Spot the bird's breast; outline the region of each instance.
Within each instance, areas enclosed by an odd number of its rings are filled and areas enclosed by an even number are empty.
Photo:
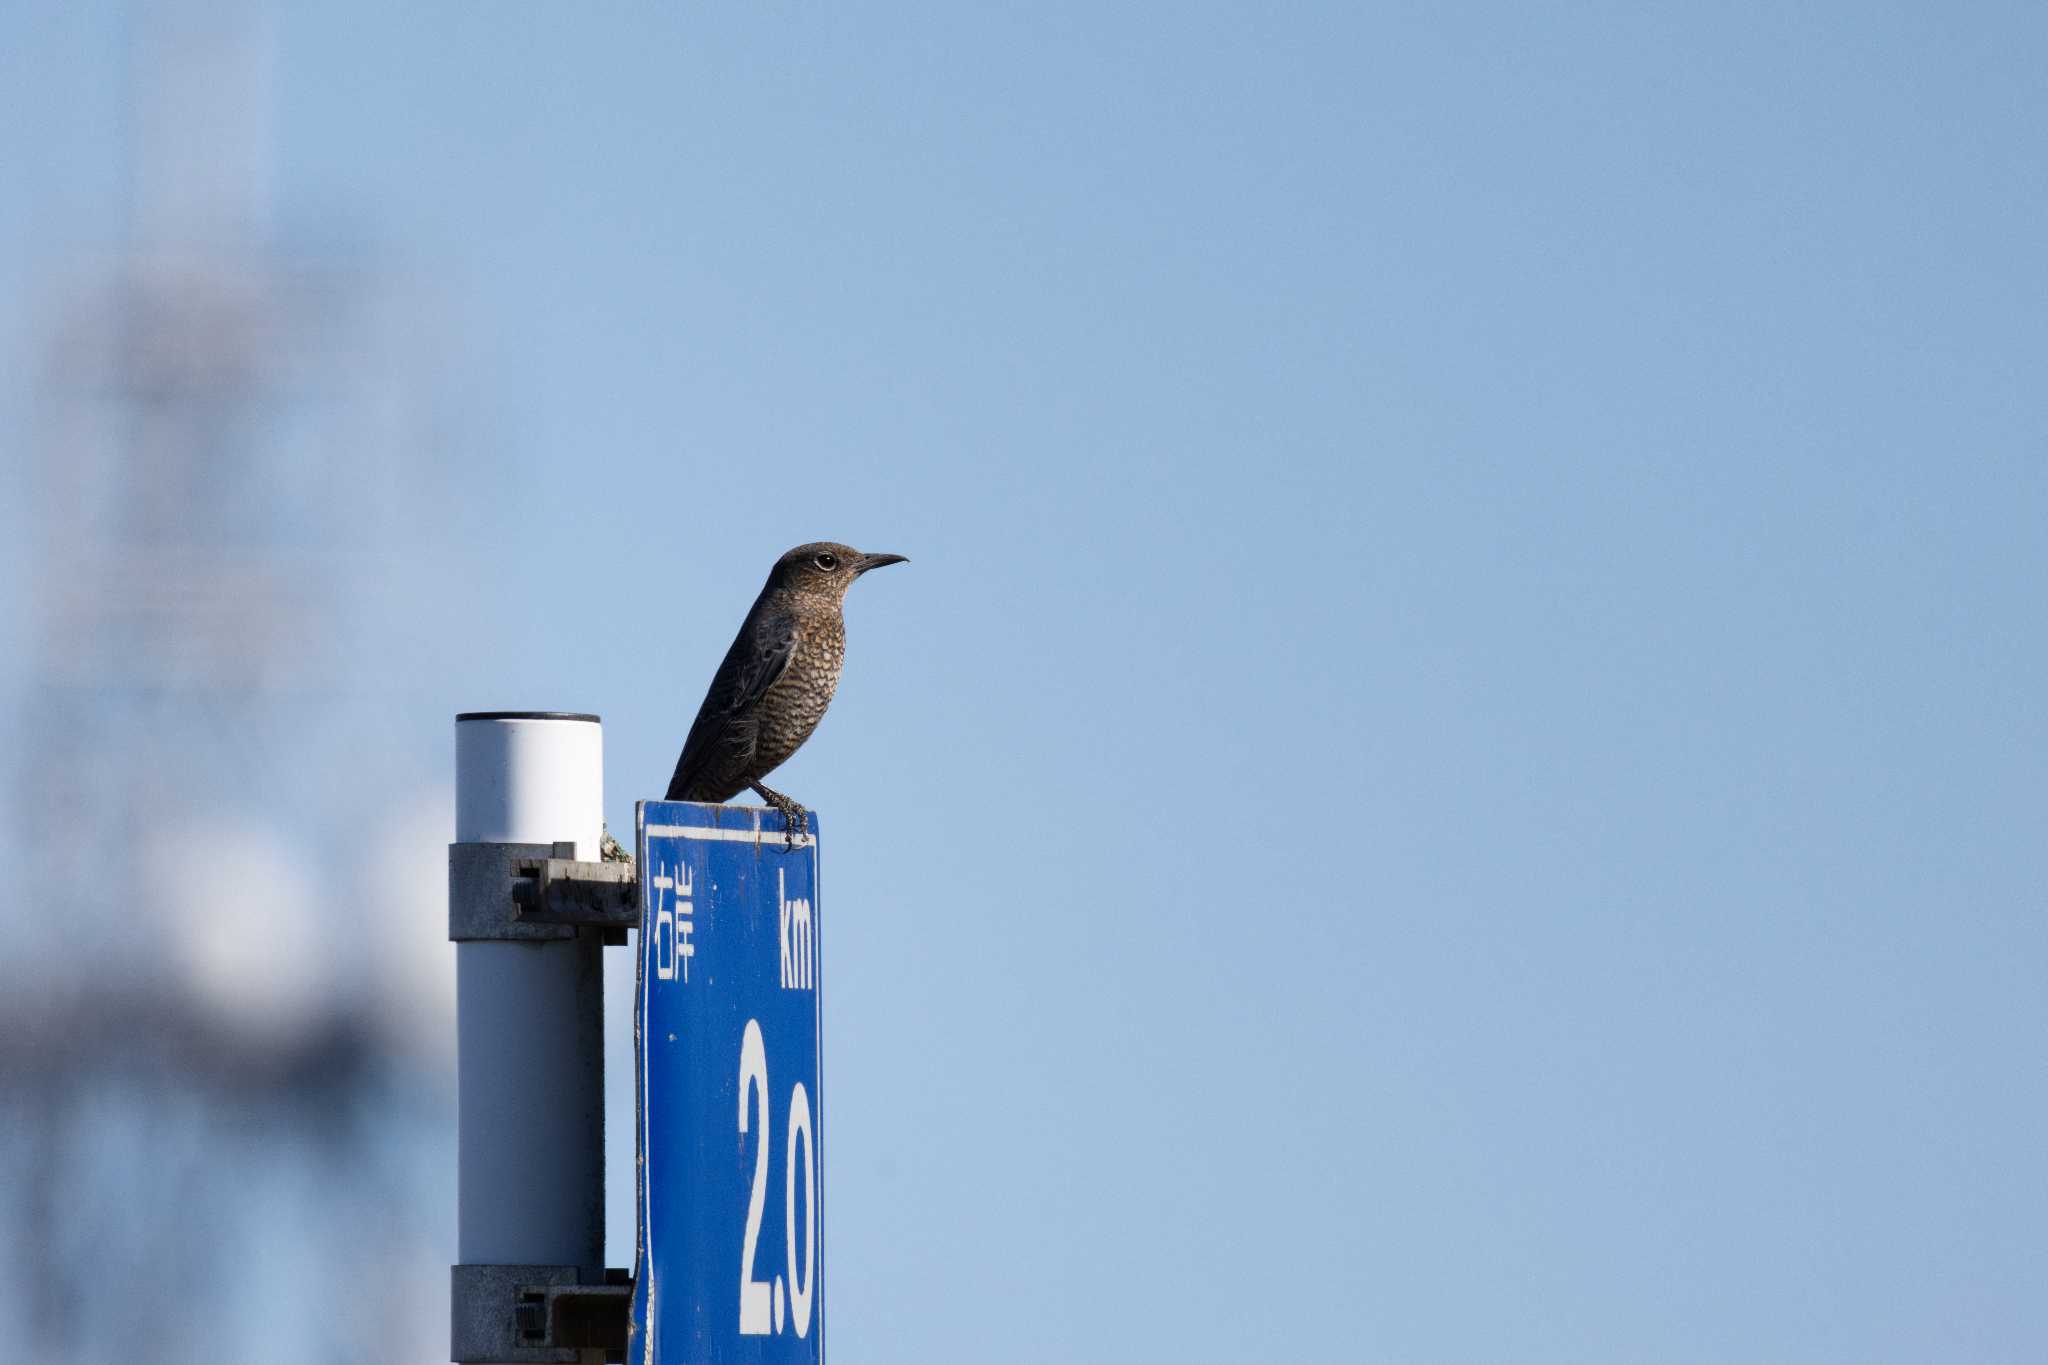
[[[844,658],[844,629],[828,627],[804,631],[788,671],[762,699],[759,714],[758,754],[771,766],[779,763],[804,742],[820,722],[835,693]]]

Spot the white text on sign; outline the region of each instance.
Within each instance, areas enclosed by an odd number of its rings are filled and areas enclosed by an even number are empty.
[[[754,1278],[756,1252],[767,1186],[770,1131],[768,1076],[765,1044],[758,1020],[749,1019],[743,1032],[739,1074],[738,1131],[743,1137],[749,1133],[749,1108],[757,1111],[759,1130],[742,1247],[739,1298],[739,1332],[743,1335],[766,1335],[785,1331],[785,1296],[788,1304],[787,1323],[800,1339],[809,1336],[817,1266],[817,1172],[812,1110],[807,1089],[800,1081],[792,1089],[788,1112],[788,1135],[785,1154],[784,1239],[787,1276],[776,1274],[771,1284]],[[798,1224],[797,1173],[800,1164],[804,1173],[803,1195],[804,1221]],[[801,1271],[796,1253],[801,1230],[804,1249]]]
[[[778,869],[778,893],[780,928],[780,954],[781,986],[787,989],[813,989],[815,985],[814,965],[815,959],[811,900],[806,898],[791,899],[786,896],[784,874]]]
[[[688,982],[688,962],[695,954],[693,939],[693,878],[687,865],[678,865],[673,876],[659,873],[651,879],[656,895],[654,956],[657,976],[662,980],[681,979]]]

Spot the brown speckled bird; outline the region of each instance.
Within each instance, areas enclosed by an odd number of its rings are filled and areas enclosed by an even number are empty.
[[[760,781],[798,749],[818,725],[834,694],[844,659],[843,599],[852,582],[870,569],[906,561],[903,555],[862,553],[840,543],[820,542],[798,546],[780,557],[717,671],[686,740],[665,799],[722,803],[749,787],[786,816],[790,838],[807,831],[805,808]]]

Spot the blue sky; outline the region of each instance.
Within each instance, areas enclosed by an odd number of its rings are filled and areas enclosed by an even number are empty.
[[[2048,200],[2043,12],[2032,6],[858,6],[681,4],[538,7],[289,4],[278,15],[274,184],[281,230],[372,252],[406,283],[432,332],[438,466],[417,483],[421,543],[385,550],[360,588],[415,783],[446,783],[454,710],[550,706],[604,714],[612,827],[661,787],[710,673],[776,553],[817,537],[911,556],[852,595],[849,670],[829,721],[778,782],[825,818],[833,1348],[841,1365],[883,1360],[2020,1361],[2048,1353],[2042,1272],[2048,856],[2043,856],[2048,478]],[[38,2],[1,18],[0,292],[24,295],[56,262],[118,239],[120,13]],[[27,386],[0,387],[0,430],[23,430]],[[31,354],[21,320],[0,328],[0,356]]]

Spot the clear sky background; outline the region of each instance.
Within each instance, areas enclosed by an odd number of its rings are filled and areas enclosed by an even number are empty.
[[[2048,1359],[2048,1069],[2048,722],[2048,381],[2048,12],[2031,5],[741,5],[288,4],[277,15],[274,196],[290,231],[368,242],[431,303],[442,469],[416,490],[430,538],[390,551],[354,591],[377,623],[375,673],[421,793],[446,789],[455,710],[547,706],[604,714],[611,827],[663,786],[704,685],[776,553],[815,537],[911,556],[851,595],[849,668],[829,720],[776,784],[821,811],[827,838],[830,1322],[836,1361],[1987,1362]],[[54,261],[115,239],[123,11],[32,2],[0,17],[0,296],[25,298]],[[7,555],[5,638],[24,640],[18,555]],[[32,339],[0,324],[0,360],[20,376]],[[22,431],[26,388],[0,386],[2,431]]]

